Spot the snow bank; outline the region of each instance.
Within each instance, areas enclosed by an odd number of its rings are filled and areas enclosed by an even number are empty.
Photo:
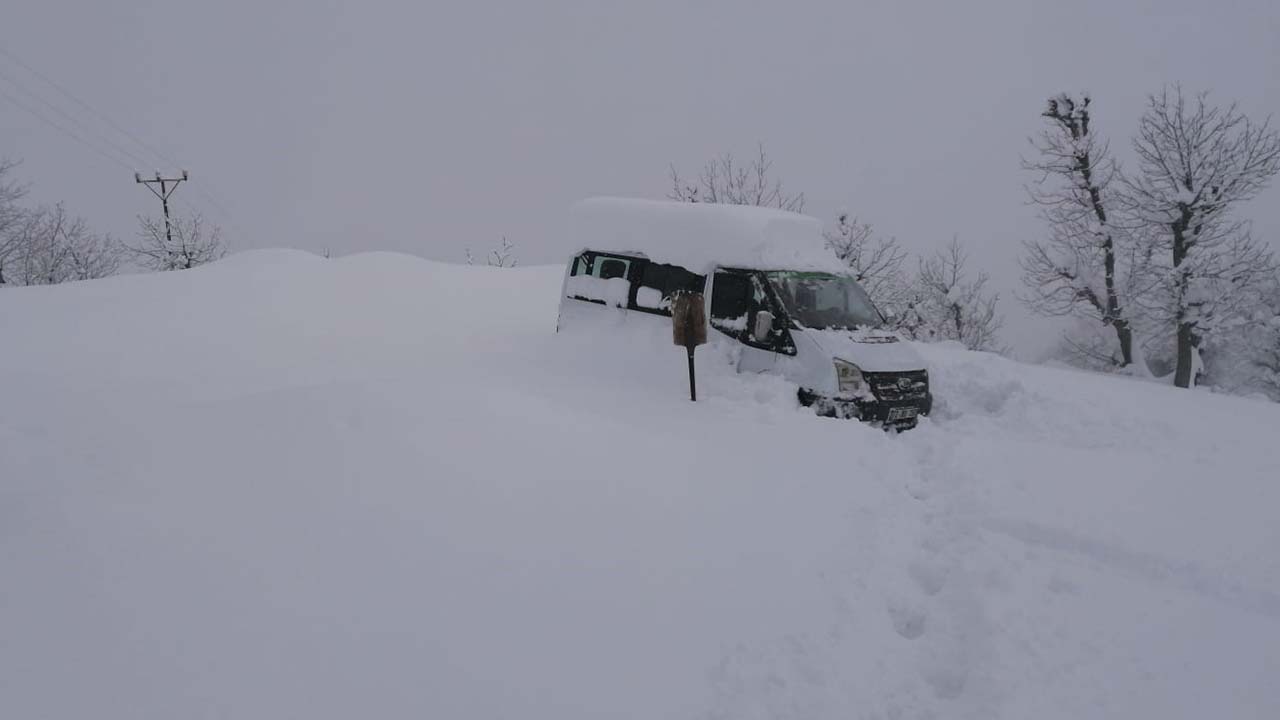
[[[1019,363],[945,346],[922,346],[938,398],[936,416],[901,436],[811,415],[778,377],[733,374],[733,348],[715,343],[698,349],[701,403],[687,402],[684,357],[659,317],[618,332],[616,319],[553,333],[563,268],[452,267],[387,253],[328,260],[275,253],[239,256],[200,270],[1,292],[0,549],[0,717],[189,718],[227,717],[820,718],[1137,718],[1272,717],[1280,713],[1280,541],[1273,515],[1280,502],[1280,409],[1273,405]]]
[[[604,279],[585,275],[580,275],[567,278],[565,286],[565,292],[567,296],[601,302],[610,307],[622,308],[627,306],[630,288],[630,284],[626,278],[620,277]],[[646,296],[646,300],[652,300],[651,297]]]
[[[574,205],[570,215],[570,234],[577,250],[588,249],[636,252],[659,262],[679,265],[695,272],[705,273],[712,265],[749,268],[807,270],[843,273],[849,270],[826,245],[820,221],[811,217],[769,208],[702,203],[663,202],[621,198],[593,198]]]

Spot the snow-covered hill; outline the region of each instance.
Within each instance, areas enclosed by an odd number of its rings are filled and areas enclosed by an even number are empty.
[[[803,412],[781,380],[733,375],[717,348],[700,349],[702,403],[686,401],[683,357],[659,328],[647,336],[554,333],[560,268],[498,269],[448,266],[387,253],[328,260],[291,252],[254,252],[194,271],[0,292],[0,718],[177,718],[1276,718],[1280,705],[1280,406],[1006,361],[944,347],[925,347],[939,405],[917,431],[896,435]]]

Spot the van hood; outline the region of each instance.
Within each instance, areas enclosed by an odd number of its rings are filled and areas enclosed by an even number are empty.
[[[926,369],[924,359],[909,343],[904,341],[896,334],[881,330],[870,329],[842,330],[829,329],[821,330],[806,328],[799,331],[812,338],[820,348],[834,358],[854,363],[862,370],[872,372],[900,372]]]

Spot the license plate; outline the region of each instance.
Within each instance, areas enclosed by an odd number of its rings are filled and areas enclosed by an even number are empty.
[[[918,413],[918,408],[911,406],[907,407],[896,407],[890,408],[887,418],[888,421],[896,421],[914,419]]]

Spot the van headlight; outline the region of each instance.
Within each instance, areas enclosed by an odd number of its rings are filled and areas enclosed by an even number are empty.
[[[841,394],[855,394],[861,392],[865,387],[865,382],[861,369],[851,363],[838,359],[834,361],[838,384],[838,389]]]

